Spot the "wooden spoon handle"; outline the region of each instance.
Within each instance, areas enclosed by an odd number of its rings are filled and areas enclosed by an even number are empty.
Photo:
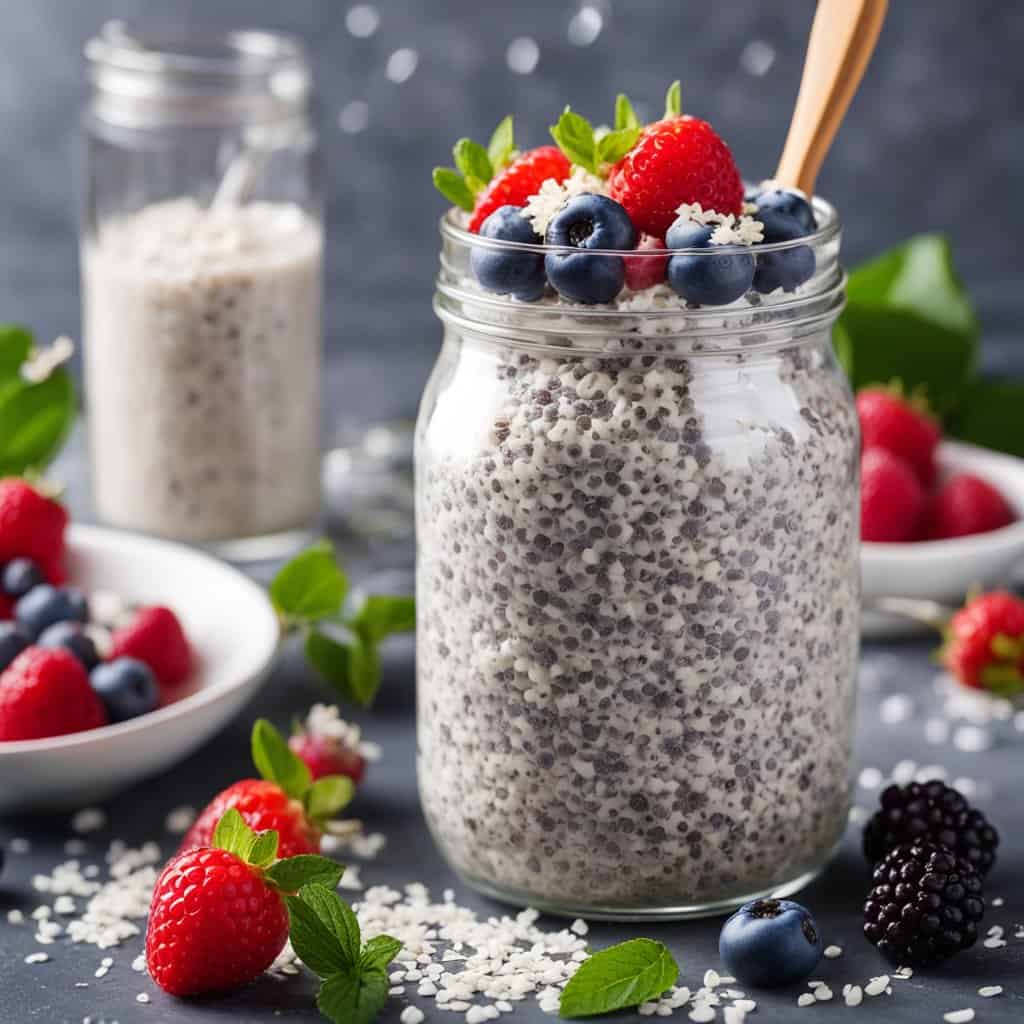
[[[887,0],[819,0],[811,32],[802,80],[789,132],[775,177],[781,185],[799,188],[808,195],[813,195],[816,178],[874,49],[887,9]]]

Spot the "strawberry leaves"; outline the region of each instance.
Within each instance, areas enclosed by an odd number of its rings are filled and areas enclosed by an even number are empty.
[[[513,122],[509,114],[496,127],[486,148],[471,139],[465,137],[458,140],[453,148],[453,159],[456,167],[435,167],[431,174],[435,188],[454,205],[468,212],[472,212],[477,196],[490,182],[494,177],[510,163],[515,153]]]
[[[285,897],[290,919],[292,945],[301,960],[323,980],[317,999],[317,1005],[323,1015],[336,1024],[371,1024],[387,1001],[389,985],[387,967],[401,949],[401,942],[388,936],[378,936],[363,945],[358,919],[332,888],[316,883],[304,885],[297,896]]]
[[[681,84],[679,80],[675,80],[669,87],[666,94],[664,118],[667,119],[680,116],[682,111],[681,104]]]
[[[557,145],[571,162],[597,176],[604,176],[611,165],[617,162],[635,145],[641,130],[638,122],[598,134],[588,120],[567,106],[556,124],[550,127],[550,132]],[[625,97],[621,97],[631,113],[632,109]],[[624,111],[624,119],[628,119],[629,114]],[[617,103],[617,122],[619,104]],[[636,120],[634,112],[631,117]]]
[[[628,97],[621,92],[616,98],[615,111],[615,130],[641,128],[641,123]]]

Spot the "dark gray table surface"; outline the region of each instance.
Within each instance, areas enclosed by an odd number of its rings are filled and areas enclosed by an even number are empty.
[[[984,794],[978,801],[1000,827],[1004,842],[987,894],[1005,899],[1005,906],[990,910],[985,925],[1004,925],[1009,943],[1002,949],[976,948],[937,970],[916,973],[911,981],[893,981],[893,994],[864,1002],[862,1019],[889,1022],[939,1022],[944,1012],[974,1006],[979,1023],[1024,1021],[1024,940],[1013,939],[1014,926],[1024,919],[1024,804],[1018,799],[1024,734],[1007,728],[992,750],[967,754],[950,743],[930,744],[924,734],[925,719],[939,713],[927,643],[865,645],[858,716],[858,760],[887,774],[900,760],[943,766],[951,778],[970,777]],[[0,821],[0,843],[19,835],[31,841],[31,853],[10,855],[0,882],[0,1023],[81,1024],[84,1017],[110,1022],[316,1021],[313,979],[305,973],[282,981],[266,978],[233,996],[193,1002],[173,1001],[129,966],[142,947],[141,937],[109,952],[65,943],[37,947],[31,927],[7,925],[5,911],[16,906],[28,913],[43,900],[30,887],[31,876],[65,859],[63,844],[72,834],[67,817]],[[412,643],[402,637],[391,645],[385,660],[385,683],[376,710],[362,718],[368,737],[383,744],[384,758],[370,773],[352,812],[389,839],[383,853],[361,867],[363,883],[398,886],[419,880],[437,892],[454,887],[459,901],[488,917],[504,909],[462,887],[441,860],[426,831],[416,795]],[[282,723],[326,694],[294,653],[288,651],[259,697],[233,724],[184,765],[117,798],[107,806],[108,827],[88,839],[91,857],[101,857],[113,836],[135,845],[155,838],[169,855],[177,842],[163,827],[168,811],[183,804],[202,806],[215,791],[249,773],[247,737],[252,719],[260,713]],[[842,1005],[841,987],[891,970],[859,934],[859,907],[867,886],[857,827],[851,826],[839,856],[800,897],[815,913],[827,941],[844,947],[842,958],[823,962],[814,975],[829,983],[836,999],[804,1010],[795,1006],[799,991],[748,992],[760,1005],[753,1020],[822,1022],[853,1011]],[[665,941],[681,964],[681,983],[696,989],[708,967],[719,967],[716,951],[720,920],[707,920],[677,925],[593,925],[589,939],[596,948],[642,934]],[[913,700],[913,714],[897,724],[885,724],[879,711],[883,701],[896,693]],[[530,999],[505,1020],[527,1024],[550,1020]],[[393,998],[380,1020],[396,1023],[409,998]],[[463,1020],[423,999],[428,1021]],[[980,985],[1003,985],[1004,995],[985,1000],[976,993]],[[42,948],[53,958],[47,964],[25,965],[25,956]],[[97,981],[93,974],[105,954],[116,961],[107,976]],[[80,444],[64,467],[81,473]],[[870,807],[876,793],[858,789],[857,804]],[[353,561],[358,573],[370,568],[364,556]],[[74,505],[82,506],[79,483],[73,482]],[[135,1002],[140,991],[152,995],[149,1006]],[[616,1019],[640,1020],[631,1012]]]

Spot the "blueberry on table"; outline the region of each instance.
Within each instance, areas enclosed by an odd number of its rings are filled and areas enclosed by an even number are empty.
[[[64,648],[74,655],[82,664],[87,672],[91,672],[100,662],[100,658],[92,638],[85,632],[82,623],[74,621],[61,621],[45,628],[37,640],[37,646],[48,648]]]
[[[719,251],[711,244],[712,227],[696,223],[682,215],[670,228],[666,235],[666,244],[669,249],[690,249],[707,250],[703,252],[673,254],[668,260],[667,282],[680,297],[691,303],[714,306],[728,304],[742,297],[751,287],[755,265],[753,256],[747,252]]]
[[[755,218],[764,225],[764,244],[792,241],[804,237],[817,229],[817,224],[809,204],[801,197],[793,193],[776,190],[765,194],[757,199],[758,211]],[[779,252],[759,254],[753,284],[758,293],[767,294],[779,288],[790,293],[814,275],[816,262],[813,250],[807,246],[796,246]]]
[[[21,652],[31,645],[31,639],[24,629],[12,622],[0,622],[0,672],[6,669]]]
[[[15,558],[4,566],[0,580],[0,589],[7,596],[15,600],[22,597],[35,587],[45,582],[45,578],[41,569],[31,560],[27,558]]]
[[[759,899],[746,904],[733,914],[722,928],[719,944],[720,957],[729,971],[740,983],[754,987],[779,987],[802,981],[808,977],[821,960],[823,945],[817,925],[808,910],[796,902],[776,899]]]
[[[47,627],[59,622],[68,621],[87,622],[89,618],[88,602],[82,591],[74,587],[57,587],[47,584],[40,584],[19,599],[15,607],[15,619],[33,639],[39,636]]]
[[[155,710],[159,703],[159,687],[154,674],[148,666],[134,658],[122,657],[111,662],[100,664],[90,673],[90,684],[105,706],[111,722],[122,722]]]
[[[549,245],[577,251],[550,253],[545,258],[545,267],[549,281],[564,298],[583,304],[611,303],[625,284],[625,265],[621,256],[600,254],[600,250],[632,250],[637,240],[636,230],[627,212],[620,204],[605,196],[586,193],[570,199],[554,217],[548,227],[544,241]]]
[[[470,266],[480,285],[487,290],[502,294],[510,294],[523,301],[534,301],[542,297],[545,285],[543,254],[514,249],[496,249],[474,246],[470,254]],[[542,240],[535,232],[530,221],[523,216],[521,208],[513,205],[506,205],[500,207],[487,217],[479,231],[480,237],[510,242],[540,245]]]

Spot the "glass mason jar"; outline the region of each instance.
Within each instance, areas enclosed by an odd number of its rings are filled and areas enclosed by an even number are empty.
[[[833,354],[829,331],[844,302],[837,217],[829,204],[815,200],[820,230],[797,243],[757,246],[759,266],[814,253],[814,276],[794,293],[750,294],[728,306],[688,308],[663,284],[602,307],[566,303],[550,292],[534,303],[484,293],[470,273],[470,250],[499,251],[512,243],[483,240],[446,219],[435,307],[445,327],[443,348],[423,399],[417,433],[418,635],[418,769],[426,819],[446,859],[469,884],[501,899],[564,914],[617,918],[680,917],[724,911],[758,895],[793,893],[822,868],[844,832],[848,812],[859,624],[858,428],[850,390]],[[725,259],[737,249],[688,250],[694,259]],[[545,247],[514,246],[528,255]]]
[[[85,47],[93,93],[83,119],[86,148],[81,254],[84,350],[94,503],[99,518],[116,526],[213,546],[234,557],[269,557],[294,545],[315,522],[319,510],[322,209],[317,139],[311,121],[311,76],[303,50],[292,38],[253,30],[194,37],[131,32],[113,22]]]

